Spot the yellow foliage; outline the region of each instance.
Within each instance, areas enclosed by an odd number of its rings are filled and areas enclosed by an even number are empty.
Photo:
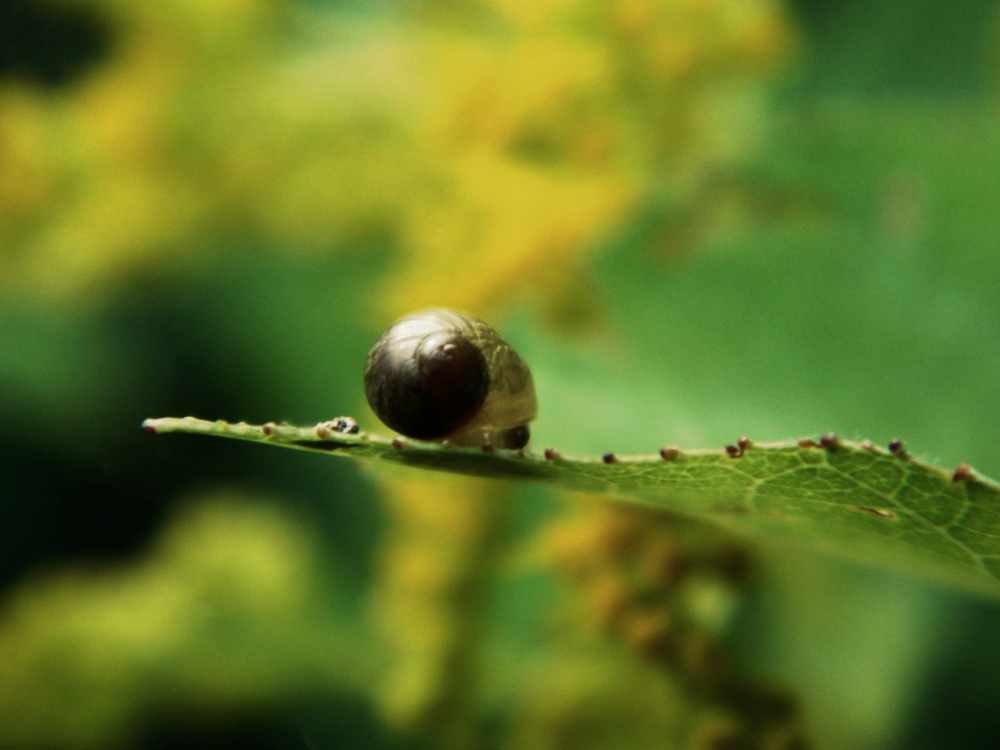
[[[196,707],[200,713],[225,711],[336,683],[336,667],[320,654],[330,650],[336,624],[317,606],[324,596],[314,538],[274,506],[230,497],[217,497],[188,506],[167,528],[150,553],[130,566],[54,570],[24,581],[0,607],[0,747],[98,748],[121,745],[146,720],[161,712]]]
[[[716,171],[745,156],[760,130],[762,74],[788,54],[791,34],[777,4],[768,0],[641,0],[634,2],[563,0],[541,3],[495,0],[491,4],[506,23],[498,28],[453,23],[427,39],[429,80],[425,110],[419,123],[422,188],[410,198],[407,240],[384,297],[385,320],[428,305],[454,306],[487,317],[513,296],[527,294],[557,309],[586,297],[578,286],[579,272],[606,234],[615,230],[656,190],[674,193],[683,201],[694,200],[702,183]]]
[[[507,510],[506,488],[502,484],[457,477],[414,477],[405,474],[379,476],[391,525],[382,549],[379,579],[374,592],[375,616],[394,649],[393,666],[380,695],[383,710],[391,723],[407,730],[423,729],[439,736],[443,746],[464,746],[471,731],[469,705],[475,680],[474,665],[483,601],[495,562],[494,558]]]
[[[759,132],[766,72],[788,55],[792,37],[777,0],[493,0],[428,4],[406,23],[338,16],[302,19],[287,0],[231,0],[136,3],[123,0],[65,0],[94,7],[115,34],[106,59],[73,86],[53,93],[7,84],[0,91],[0,292],[84,301],[137,274],[150,274],[185,256],[214,252],[219,237],[255,236],[279,247],[327,252],[372,229],[398,238],[399,258],[387,282],[378,313],[386,320],[427,304],[452,306],[487,315],[523,293],[558,309],[587,299],[582,269],[602,239],[622,224],[656,190],[693,202],[706,176],[745,155]]]
[[[282,0],[229,0],[222,2],[133,3],[122,0],[90,0],[115,35],[108,57],[70,88],[52,93],[22,85],[0,86],[0,155],[0,295],[20,294],[84,304],[100,300],[105,289],[138,275],[154,273],[185,256],[209,252],[220,237],[257,234],[280,246],[328,249],[357,231],[392,221],[392,207],[400,204],[401,177],[407,159],[391,156],[402,121],[396,86],[383,80],[395,76],[394,64],[359,72],[357,60],[371,55],[379,40],[370,37],[292,58],[288,48],[288,4]]]

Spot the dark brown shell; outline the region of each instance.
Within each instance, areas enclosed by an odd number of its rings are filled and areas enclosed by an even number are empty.
[[[398,321],[380,336],[369,354],[365,369],[365,390],[369,405],[387,426],[406,436],[423,440],[449,439],[457,444],[472,445],[487,442],[498,448],[519,448],[527,443],[529,436],[527,425],[536,415],[536,401],[531,374],[524,362],[488,324],[466,313],[441,309],[431,309],[412,314]]]

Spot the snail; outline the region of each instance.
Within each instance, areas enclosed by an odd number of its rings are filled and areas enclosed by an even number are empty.
[[[409,315],[397,321],[379,337],[368,355],[364,376],[366,397],[375,414],[389,427],[405,436],[426,441],[449,441],[457,445],[518,449],[526,445],[530,436],[528,425],[536,416],[537,405],[532,376],[526,364],[490,325],[467,313],[445,309],[427,309]]]

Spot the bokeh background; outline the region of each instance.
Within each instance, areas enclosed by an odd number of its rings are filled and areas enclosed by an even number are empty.
[[[369,345],[394,318],[426,305],[457,306],[493,321],[533,368],[541,404],[532,444],[577,452],[642,452],[835,432],[882,443],[899,436],[919,456],[1000,477],[1000,3],[992,0],[193,0],[3,0],[0,12],[0,748],[770,748],[909,748],[992,748],[1000,731],[1000,606],[896,573],[856,567],[769,539],[752,543],[540,488],[418,475],[308,454],[187,436],[149,437],[138,426],[150,415],[311,424],[346,414],[378,430],[362,399],[361,372]],[[798,706],[768,725],[758,704],[713,695],[703,654],[716,650]]]

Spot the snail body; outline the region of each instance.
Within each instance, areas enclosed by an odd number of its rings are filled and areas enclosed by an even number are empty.
[[[405,436],[428,441],[448,441],[460,445],[491,445],[498,448],[522,448],[531,436],[527,426],[536,416],[537,404],[532,377],[527,365],[490,325],[467,313],[444,309],[428,309],[404,317],[384,332],[375,343],[367,358],[364,377],[366,397],[375,414],[389,427]]]

